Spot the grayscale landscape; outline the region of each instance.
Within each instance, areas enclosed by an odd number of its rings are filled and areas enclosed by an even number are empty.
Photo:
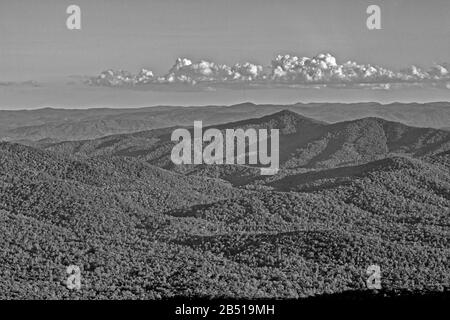
[[[415,105],[361,106],[361,114],[384,115],[387,119],[373,116],[344,121],[345,112],[334,113],[329,110],[350,110],[357,105],[316,106],[267,106],[243,105],[215,108],[213,113],[204,112],[205,108],[183,109],[184,123],[177,119],[180,109],[167,107],[136,110],[96,110],[80,113],[75,110],[35,110],[31,120],[26,112],[9,112],[11,119],[5,136],[13,141],[0,143],[0,200],[3,267],[0,273],[2,298],[35,298],[156,299],[174,297],[294,298],[365,289],[366,266],[376,263],[383,267],[383,289],[428,292],[440,292],[449,290],[450,133],[442,129],[411,126],[387,118],[408,118],[408,112],[415,113],[409,121],[439,127],[450,112],[445,103],[420,106],[440,110],[443,116],[434,118],[418,112]],[[169,158],[174,142],[170,141],[171,127],[111,135],[112,123],[121,123],[123,113],[122,133],[150,127],[152,118],[167,126],[188,125],[190,113],[193,118],[216,124],[215,128],[280,128],[280,172],[273,176],[260,176],[258,168],[241,165],[174,165]],[[83,290],[74,293],[65,287],[65,267],[70,264],[82,266]],[[302,109],[319,115],[316,119],[303,115]],[[58,135],[68,141],[53,142]],[[87,140],[85,135],[102,137]],[[243,120],[218,124],[223,120]],[[12,137],[27,142],[17,144]]]
[[[220,306],[231,319],[254,315],[286,319],[289,306],[297,317],[310,301],[317,317],[322,310],[336,311],[326,303],[346,301],[369,302],[362,314],[388,312],[380,302],[407,301],[402,311],[418,309],[435,310],[421,306],[422,300],[450,300],[450,0],[276,0],[70,0],[0,0],[0,300],[130,300],[135,311],[138,304],[153,317],[160,309],[166,313],[161,319],[186,319],[190,316],[219,316]],[[48,312],[63,315],[83,309],[78,305],[66,304],[62,313]],[[107,301],[107,310],[115,314],[125,304]],[[11,301],[13,312],[37,309],[18,307]],[[204,310],[196,315],[185,311]]]

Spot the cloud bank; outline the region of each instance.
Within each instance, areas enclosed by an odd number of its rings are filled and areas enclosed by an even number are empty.
[[[38,82],[31,80],[27,81],[23,81],[19,82],[11,81],[0,81],[0,87],[39,87],[40,85]]]
[[[165,75],[157,76],[149,69],[142,69],[136,74],[121,70],[106,70],[99,75],[88,80],[88,84],[115,87],[128,87],[152,84],[187,84],[193,86],[205,85],[248,84],[265,86],[276,85],[312,85],[354,87],[366,85],[370,88],[388,90],[400,84],[430,84],[450,88],[450,64],[436,64],[431,68],[424,70],[414,65],[399,71],[394,71],[380,66],[349,61],[340,64],[333,55],[326,53],[310,58],[287,54],[278,56],[272,60],[270,66],[266,67],[249,62],[235,64],[231,66],[203,60],[194,62],[186,58],[178,58],[170,69]]]

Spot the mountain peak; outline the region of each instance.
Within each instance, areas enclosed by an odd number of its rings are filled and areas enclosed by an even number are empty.
[[[280,116],[295,117],[308,118],[288,109],[284,109],[282,110],[272,114],[272,116]]]
[[[248,119],[219,125],[220,126],[213,126],[220,129],[233,128],[256,128],[279,129],[281,134],[290,134],[302,131],[312,130],[317,127],[320,127],[327,124],[317,120],[303,116],[295,112],[286,109],[278,112],[261,117]]]
[[[296,112],[292,111],[288,109],[284,109],[282,110],[277,112],[260,118],[262,120],[275,120],[281,122],[280,124],[292,123],[296,125],[303,125],[307,124],[320,125],[326,125],[327,123],[308,117],[302,115]]]
[[[245,102],[243,102],[241,103],[235,104],[229,107],[235,108],[244,107],[253,107],[258,106],[254,103],[249,101]]]

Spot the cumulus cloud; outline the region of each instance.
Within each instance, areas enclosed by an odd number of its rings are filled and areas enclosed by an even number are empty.
[[[236,64],[231,67],[224,64],[218,64],[213,62],[202,60],[198,62],[194,63],[190,60],[185,58],[178,58],[173,66],[165,76],[158,78],[159,82],[196,84],[200,82],[218,82],[241,81],[251,81],[261,79],[263,75],[263,67],[248,62],[243,64]]]
[[[40,85],[38,82],[31,80],[27,81],[22,81],[18,82],[10,81],[0,81],[0,86],[9,87],[39,87]]]
[[[136,76],[127,71],[121,70],[114,70],[110,69],[102,72],[99,76],[88,79],[88,84],[94,85],[115,87],[130,86],[141,84],[147,84],[152,82],[154,78],[153,72],[149,70],[144,68]]]
[[[414,83],[439,82],[446,85],[450,80],[450,66],[446,64],[436,64],[428,70],[424,70],[414,65],[399,71],[394,71],[380,66],[368,64],[361,64],[353,61],[339,62],[331,53],[324,53],[311,58],[292,55],[279,55],[272,60],[270,67],[265,70],[262,65],[254,64],[249,62],[243,63],[237,63],[231,66],[204,60],[195,62],[186,58],[178,58],[166,74],[156,77],[150,69],[143,69],[135,75],[125,71],[108,70],[89,80],[89,84],[115,87],[120,86],[133,86],[149,84],[169,84],[178,83],[192,85],[206,84],[210,86],[216,84],[239,83],[249,83],[263,85],[312,85],[352,86],[360,84],[369,84],[385,90],[391,89],[393,83]]]
[[[271,79],[279,82],[298,83],[302,84],[309,83],[315,83],[332,84],[341,83],[345,84],[366,83],[372,83],[377,84],[407,81],[414,81],[438,79],[443,76],[447,75],[446,70],[443,66],[436,67],[431,72],[425,72],[414,65],[403,72],[396,72],[379,66],[368,64],[358,64],[357,62],[349,61],[339,64],[334,56],[327,54],[321,54],[312,58],[287,55],[278,55],[272,62],[272,70]]]
[[[127,71],[120,70],[116,71],[111,69],[104,71],[99,75],[88,80],[88,84],[94,85],[115,87],[144,85],[146,84],[183,83],[193,85],[200,83],[220,83],[229,82],[252,81],[265,79],[262,66],[247,62],[242,64],[238,63],[232,66],[203,60],[195,63],[186,58],[178,58],[175,63],[166,75],[156,77],[150,69],[142,69],[136,76]]]

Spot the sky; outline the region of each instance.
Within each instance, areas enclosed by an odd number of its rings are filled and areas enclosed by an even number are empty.
[[[330,53],[341,63],[350,60],[362,64],[376,64],[392,70],[398,70],[415,64],[426,69],[436,63],[450,62],[450,1],[446,0],[340,0],[140,0],[129,1],[123,0],[0,0],[0,82],[36,81],[48,86],[56,82],[64,82],[70,76],[94,76],[107,69],[124,69],[136,74],[143,67],[151,69],[155,75],[165,75],[178,57],[186,57],[194,61],[204,59],[231,66],[237,63],[249,62],[267,67],[278,54],[286,54],[313,57],[320,53]],[[0,94],[7,95],[8,106],[0,102],[1,107],[33,107],[32,93],[37,91],[22,85],[20,89],[7,87],[0,89]],[[81,30],[67,30],[66,25],[66,7],[76,3],[81,9]],[[374,3],[381,7],[381,30],[370,30],[366,27],[367,7]],[[30,101],[14,105],[14,93],[18,91],[30,95]],[[448,92],[443,89],[437,93],[431,89],[426,99],[447,99]],[[49,104],[58,102],[53,97],[51,88],[46,88]],[[340,99],[340,95],[324,92],[326,99],[333,100]],[[365,94],[361,89],[361,100],[366,99]],[[142,103],[153,103],[146,98]],[[219,90],[223,96],[227,94],[224,90]],[[166,93],[169,104],[171,95]],[[200,95],[198,103],[202,102]]]

